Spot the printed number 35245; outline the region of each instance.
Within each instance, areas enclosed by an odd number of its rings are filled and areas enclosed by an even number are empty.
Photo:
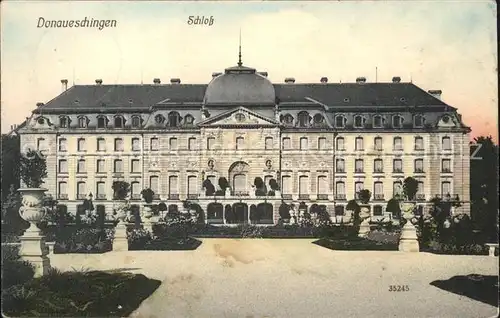
[[[409,291],[409,286],[407,285],[389,285],[389,292],[400,292]]]

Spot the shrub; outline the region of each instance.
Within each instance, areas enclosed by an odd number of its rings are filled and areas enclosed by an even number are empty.
[[[34,275],[34,268],[32,264],[26,261],[21,260],[19,254],[19,246],[2,246],[2,261],[1,265],[2,273],[1,277],[2,285],[2,289],[8,288],[13,285],[22,284],[32,279]]]
[[[153,202],[153,198],[155,193],[154,192],[153,190],[149,188],[146,188],[141,191],[142,198],[143,198],[145,202],[149,204]]]
[[[46,164],[46,160],[38,151],[30,150],[26,153],[20,156],[20,176],[24,184],[29,188],[39,188],[43,184],[43,180],[47,175]]]
[[[371,192],[367,189],[363,189],[358,192],[358,194],[359,198],[361,202],[362,203],[367,205],[370,200],[371,196]]]
[[[411,177],[408,177],[404,179],[403,184],[403,192],[406,197],[406,199],[411,201],[415,199],[415,196],[418,191],[418,182],[415,178]]]
[[[210,196],[214,195],[216,191],[215,192],[215,187],[209,179],[205,179],[202,185],[205,190],[205,194],[208,196]]]
[[[52,240],[56,242],[54,249],[54,253],[100,253],[108,251],[112,249],[112,242],[115,229],[111,228],[104,229],[88,227],[78,227],[74,226],[56,227],[52,226],[43,230],[47,240]]]
[[[280,217],[282,220],[289,219],[291,218],[290,211],[290,206],[283,202],[280,206],[279,209],[279,213]]]
[[[229,188],[229,184],[228,180],[224,177],[220,177],[218,180],[218,184],[221,190],[225,193],[226,189]]]
[[[274,191],[279,191],[279,189],[280,189],[278,184],[276,180],[274,179],[270,179],[269,184],[270,188]]]
[[[146,244],[150,243],[153,239],[153,238],[150,232],[146,230],[138,228],[134,228],[132,229],[128,229],[127,232],[127,238],[129,246],[129,249],[132,250],[143,249]]]
[[[388,201],[386,209],[387,212],[391,212],[395,218],[400,218],[401,216],[401,212],[400,205],[398,200],[394,198],[392,198]]]
[[[114,193],[113,195],[113,199],[116,200],[125,200],[127,197],[130,191],[130,185],[128,182],[122,181],[114,181],[112,187]]]

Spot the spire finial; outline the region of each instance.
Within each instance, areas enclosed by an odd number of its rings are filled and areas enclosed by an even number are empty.
[[[239,42],[239,55],[238,66],[242,67],[240,66],[242,66],[242,61],[241,57],[242,59],[241,50],[241,29],[240,27]]]

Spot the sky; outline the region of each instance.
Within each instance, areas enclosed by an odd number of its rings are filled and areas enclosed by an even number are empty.
[[[332,82],[353,82],[359,76],[365,76],[368,82],[375,81],[376,67],[378,82],[390,81],[394,75],[407,82],[411,81],[424,90],[440,89],[445,102],[459,109],[466,124],[472,127],[472,136],[491,135],[498,141],[498,111],[496,5],[495,1],[350,1],[286,2],[264,1],[175,2],[63,1],[45,2],[1,1],[1,132],[8,132],[13,124],[20,124],[40,102],[47,102],[61,92],[61,79],[68,79],[69,84],[93,84],[98,77],[106,84],[152,83],[153,78],[161,78],[164,84],[172,78],[181,78],[182,83],[209,83],[212,73],[237,64],[239,33],[241,27],[243,63],[260,71],[268,71],[271,82],[283,82],[285,77],[294,77],[297,82],[318,82],[324,75]],[[72,20],[93,19],[116,20],[116,28],[37,28],[40,16],[46,20]],[[188,25],[188,16],[213,17],[214,25]]]

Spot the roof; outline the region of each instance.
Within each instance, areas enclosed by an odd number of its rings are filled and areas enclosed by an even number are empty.
[[[256,97],[269,99],[271,89],[274,87],[275,95],[275,102],[281,104],[296,105],[316,103],[321,104],[325,107],[344,108],[363,106],[401,107],[408,106],[445,106],[452,107],[411,83],[322,83],[294,84],[272,84],[272,86],[263,85],[264,93],[253,93]],[[142,109],[157,105],[174,105],[179,106],[196,105],[201,106],[204,102],[205,93],[209,85],[205,84],[135,84],[131,85],[75,85],[34,111],[67,111],[89,109],[95,109],[105,111],[115,108]],[[220,100],[223,96],[220,90],[226,85],[232,86],[229,81],[224,80],[221,87],[217,87],[218,95],[212,101]],[[255,76],[267,80],[259,74],[245,74],[245,76]],[[223,78],[227,76],[240,76],[244,75],[225,74],[218,77]],[[249,96],[245,95],[241,102],[243,103]],[[214,78],[211,85],[218,79]]]

